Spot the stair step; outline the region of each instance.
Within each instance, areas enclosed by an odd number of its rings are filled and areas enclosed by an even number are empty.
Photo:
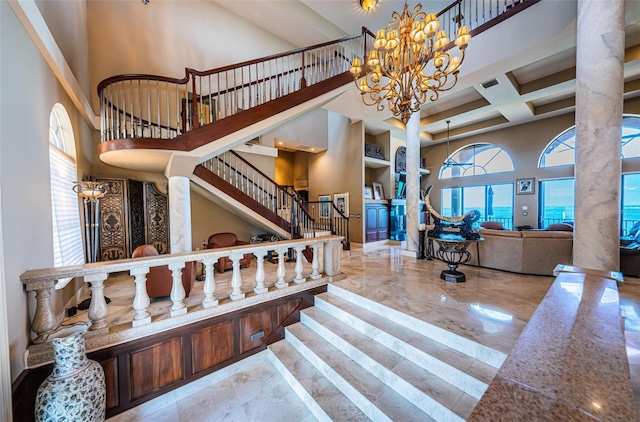
[[[431,339],[441,344],[486,364],[498,370],[508,356],[504,353],[466,338],[404,313],[339,287],[334,284],[329,284],[327,292],[331,294],[360,307],[368,310],[397,324]]]
[[[399,394],[344,353],[321,337],[312,330],[301,323],[297,323],[287,327],[285,331],[285,339],[338,388],[369,418],[376,421],[400,420],[405,421],[430,421],[435,420],[426,414],[409,400]],[[463,419],[458,417],[446,420],[454,421]]]
[[[397,339],[395,346],[390,348],[379,343],[341,320],[315,307],[302,310],[301,322],[377,377],[434,419],[447,421],[467,418],[479,399],[470,395],[430,371],[427,364],[419,365],[406,358],[402,353],[404,348]],[[460,374],[468,378],[463,381],[483,384],[463,373]],[[449,371],[456,371],[450,366]]]
[[[324,293],[315,296],[315,308],[322,311],[347,324],[354,329],[401,355],[408,360],[433,374],[476,399],[481,398],[497,371],[494,367],[471,357],[421,334],[378,315],[351,302],[329,293]]]
[[[356,421],[369,421],[369,418],[316,368],[308,361],[290,344],[284,339],[269,346],[269,359],[310,410],[313,415],[320,421],[343,420]]]

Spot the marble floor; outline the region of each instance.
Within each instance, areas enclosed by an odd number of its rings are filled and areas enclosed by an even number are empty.
[[[439,261],[416,260],[402,255],[400,247],[391,245],[373,249],[344,251],[342,257],[342,271],[348,275],[347,279],[336,282],[336,285],[503,352],[509,352],[553,281],[553,277],[526,276],[467,266],[459,267],[467,276],[467,283],[446,283],[438,277],[445,264]],[[254,356],[128,411],[108,420],[114,421],[311,421],[315,419],[262,352]],[[640,280],[633,279],[620,288],[621,306],[625,319],[629,358],[637,403],[640,390]],[[123,280],[114,280],[106,283],[105,293],[113,299],[109,309],[110,318],[124,318],[130,306],[133,290],[117,287]],[[197,281],[191,297],[191,306],[196,306],[203,284]],[[154,313],[163,314],[170,301],[156,302]],[[275,269],[276,265],[266,264],[267,274]],[[250,267],[243,279],[250,280],[252,276]],[[224,284],[223,278],[216,277],[216,281]],[[220,287],[217,293],[225,291],[226,287]]]

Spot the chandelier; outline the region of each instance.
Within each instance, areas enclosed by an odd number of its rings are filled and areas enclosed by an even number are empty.
[[[458,29],[454,44],[459,47],[461,55],[454,55],[444,49],[450,42],[445,30],[439,30],[440,24],[435,14],[426,14],[419,3],[410,14],[405,0],[404,10],[401,15],[394,11],[392,17],[386,28],[378,31],[372,49],[366,59],[367,71],[363,78],[358,82],[362,69],[362,64],[359,58],[353,58],[350,71],[366,105],[377,105],[378,112],[384,109],[383,100],[387,100],[387,108],[406,124],[412,113],[417,112],[422,104],[426,103],[427,99],[434,101],[438,99],[440,92],[450,90],[457,82],[459,70],[465,56],[465,49],[471,38],[467,26],[460,26],[461,17],[458,21]]]

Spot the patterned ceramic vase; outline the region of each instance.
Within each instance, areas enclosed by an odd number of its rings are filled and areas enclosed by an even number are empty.
[[[52,343],[54,366],[53,371],[45,381],[39,387],[36,398],[35,415],[35,421],[78,421],[89,422],[105,420],[106,398],[105,378],[103,370],[100,364],[87,358],[85,347],[85,333],[90,324],[85,322],[66,326],[63,326],[43,338]]]

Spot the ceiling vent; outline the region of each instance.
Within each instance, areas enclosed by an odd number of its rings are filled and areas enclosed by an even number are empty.
[[[494,80],[491,80],[481,84],[481,86],[485,89],[487,89],[494,86],[499,84],[499,81],[496,79],[492,79]]]

